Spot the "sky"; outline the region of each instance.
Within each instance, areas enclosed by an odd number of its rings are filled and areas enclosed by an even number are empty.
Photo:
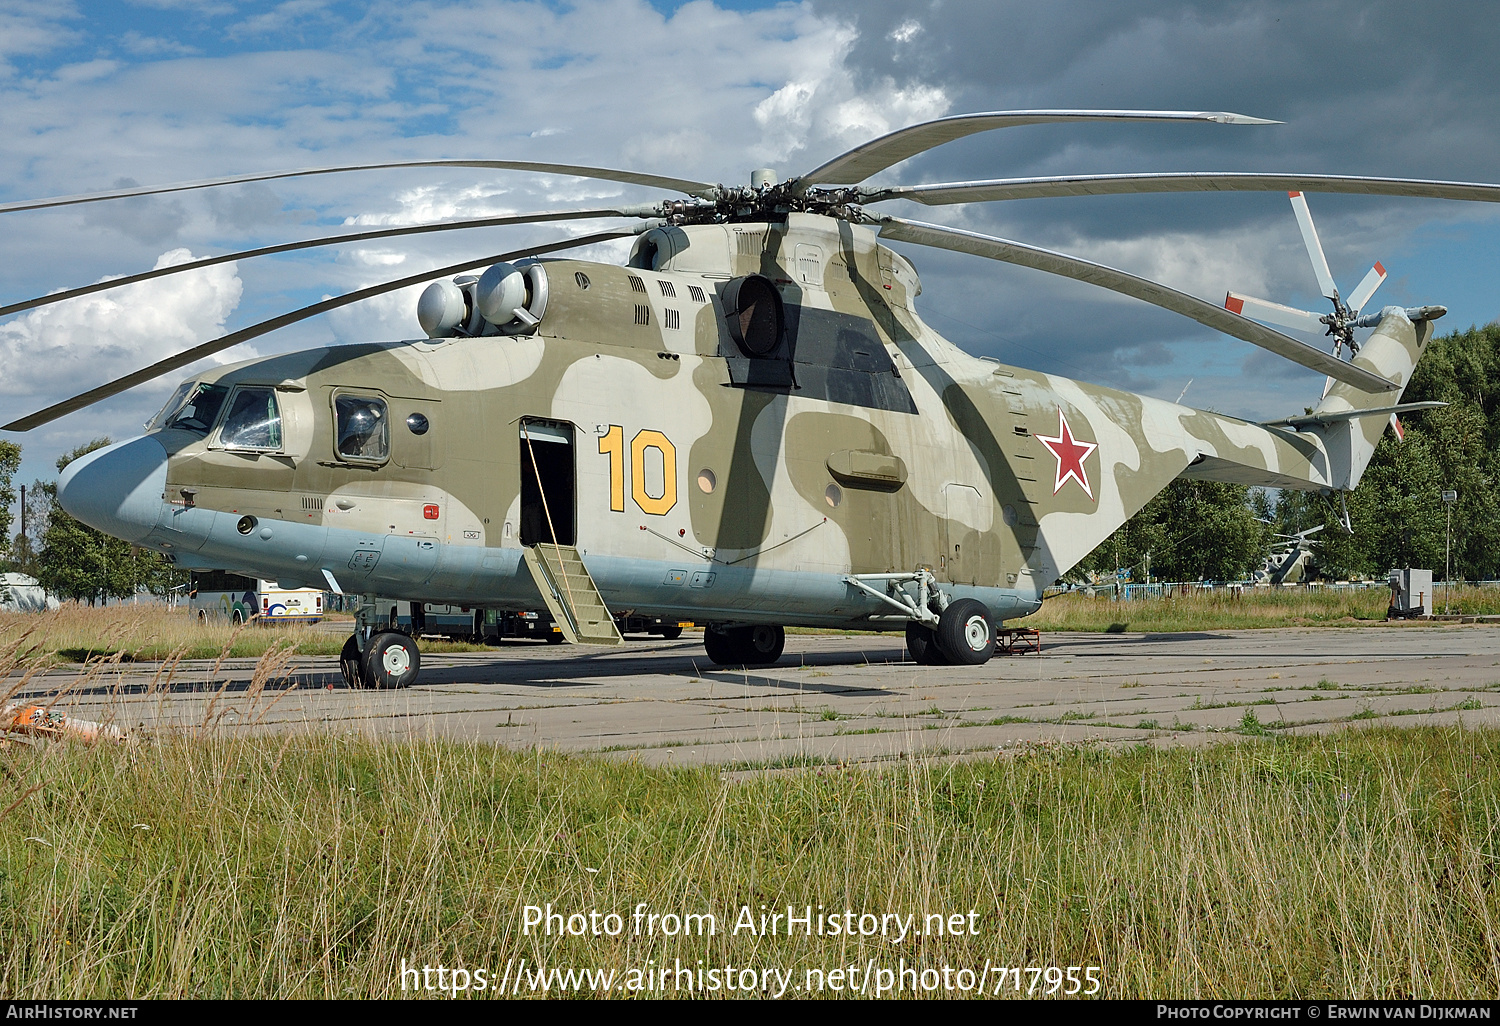
[[[737,184],[763,165],[788,178],[884,132],[935,117],[975,111],[1046,108],[1225,110],[1285,122],[1277,126],[1095,125],[1015,127],[951,143],[884,172],[875,183],[919,183],[1036,175],[1141,171],[1287,171],[1482,181],[1500,180],[1500,21],[1477,3],[1286,0],[1248,3],[809,0],[799,3],[579,0],[573,3],[130,0],[108,3],[0,1],[0,202],[288,168],[422,158],[490,158],[580,163]],[[428,169],[325,176],[1,216],[0,303],[194,258],[366,226],[664,199],[651,190],[558,176]],[[235,262],[48,307],[0,321],[0,417],[7,421],[192,345],[292,308],[426,268],[601,230],[599,221],[450,233]],[[959,254],[903,246],[923,277],[919,311],[933,327],[973,354],[1175,400],[1253,419],[1295,414],[1318,397],[1322,377],[1165,311],[1082,284]],[[1220,303],[1228,289],[1325,312],[1285,194],[1265,193],[1050,199],[931,208],[893,202],[879,209],[1075,253]],[[1335,278],[1346,293],[1378,259],[1392,272],[1373,304],[1446,304],[1445,331],[1500,319],[1500,205],[1313,194],[1309,200]],[[183,371],[23,435],[22,481],[54,477],[57,455],[98,436],[131,437],[191,371]],[[219,355],[221,363],[311,346],[416,336],[416,287],[313,319]],[[586,258],[623,261],[627,242],[577,251]]]

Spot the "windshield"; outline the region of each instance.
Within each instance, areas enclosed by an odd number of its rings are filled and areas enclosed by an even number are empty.
[[[227,387],[215,384],[198,384],[193,389],[182,406],[168,417],[164,427],[187,430],[202,435],[211,429],[229,391]]]
[[[155,416],[145,426],[149,430],[163,426],[172,413],[176,411],[193,387],[194,382],[188,381],[179,385],[167,402]]]

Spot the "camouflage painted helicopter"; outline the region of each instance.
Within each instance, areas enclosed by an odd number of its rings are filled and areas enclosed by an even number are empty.
[[[550,608],[570,642],[618,643],[612,611],[704,622],[707,656],[717,664],[769,664],[782,654],[785,625],[905,629],[917,662],[981,664],[993,653],[997,625],[1039,609],[1043,591],[1177,476],[1342,494],[1356,486],[1390,415],[1433,405],[1399,402],[1443,307],[1364,311],[1383,270],[1343,298],[1329,277],[1301,190],[1500,201],[1500,186],[1340,176],[1223,173],[1133,174],[870,188],[869,176],[937,145],[990,129],[1055,121],[1274,123],[1217,112],[1023,111],[949,117],[889,133],[784,183],[764,169],[739,188],[594,167],[487,160],[411,161],[365,167],[463,166],[574,175],[665,190],[685,197],[652,204],[439,223],[340,235],[210,258],[2,307],[1,314],[214,263],[316,246],[464,228],[611,216],[645,219],[645,224],[429,271],[325,301],[213,340],[4,427],[24,431],[275,328],[366,297],[435,279],[418,303],[423,340],[319,348],[210,370],[182,384],[141,436],[89,454],[65,468],[58,502],[80,520],[190,568],[224,569],[298,585],[489,609]],[[911,263],[880,240],[959,251],[1083,280],[1162,306],[1328,375],[1330,385],[1312,413],[1263,425],[969,356],[927,327],[913,305],[921,284]],[[1332,314],[1321,316],[1231,293],[1223,307],[1119,270],[1015,242],[868,211],[894,198],[935,205],[1032,197],[1218,190],[1290,190]],[[351,685],[400,688],[416,680],[421,659],[412,637],[367,623],[347,643],[342,664]],[[1,212],[365,168],[348,167],[280,172],[9,204]],[[627,267],[539,256],[634,233]],[[1245,317],[1332,334],[1333,354]]]

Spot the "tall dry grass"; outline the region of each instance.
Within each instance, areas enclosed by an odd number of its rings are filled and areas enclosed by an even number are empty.
[[[833,769],[730,775],[436,741],[398,743],[322,733],[233,739],[211,729],[118,745],[48,744],[0,753],[0,887],[0,990],[13,998],[158,997],[384,997],[401,994],[401,963],[502,972],[508,963],[623,970],[648,965],[781,967],[800,985],[808,968],[927,966],[1102,966],[1105,997],[1492,997],[1499,987],[1500,775],[1496,731],[1422,729],[1244,743],[1205,751],[1111,751],[1041,745],[1011,757],[955,765],[917,759],[885,772]],[[979,935],[913,937],[899,945],[877,938],[759,936],[730,930],[739,908],[805,907],[918,915],[978,911]],[[558,912],[619,912],[628,927],[619,938],[523,935],[522,907],[551,903]],[[716,936],[634,936],[630,914],[643,901],[651,912],[714,913]]]
[[[1238,596],[1223,591],[1176,593],[1160,598],[1115,602],[1109,597],[1066,594],[1045,599],[1041,611],[1017,623],[1045,630],[1105,631],[1120,630],[1155,632],[1307,626],[1359,626],[1385,620],[1390,592],[1381,588],[1340,591],[1316,589],[1266,589],[1248,589]],[[1450,591],[1439,584],[1433,601],[1440,613],[1445,607],[1460,615],[1500,615],[1500,589],[1457,585]]]
[[[43,613],[0,613],[0,641],[28,632],[32,660],[43,659],[54,664],[112,657],[126,661],[260,657],[273,648],[293,647],[299,655],[337,655],[353,625],[352,618],[335,614],[326,618],[322,626],[250,624],[238,629],[222,622],[199,623],[187,609],[170,610],[158,605],[94,607],[69,602],[56,610]],[[463,643],[428,639],[421,643],[424,651],[480,651],[482,647]],[[334,624],[343,624],[348,630],[327,629]]]

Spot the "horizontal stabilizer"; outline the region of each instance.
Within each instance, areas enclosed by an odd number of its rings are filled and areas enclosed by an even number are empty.
[[[1273,428],[1287,427],[1297,430],[1360,418],[1371,417],[1385,417],[1396,414],[1441,408],[1449,405],[1445,402],[1427,401],[1366,409],[1321,412],[1269,422],[1264,422],[1261,426]]]

